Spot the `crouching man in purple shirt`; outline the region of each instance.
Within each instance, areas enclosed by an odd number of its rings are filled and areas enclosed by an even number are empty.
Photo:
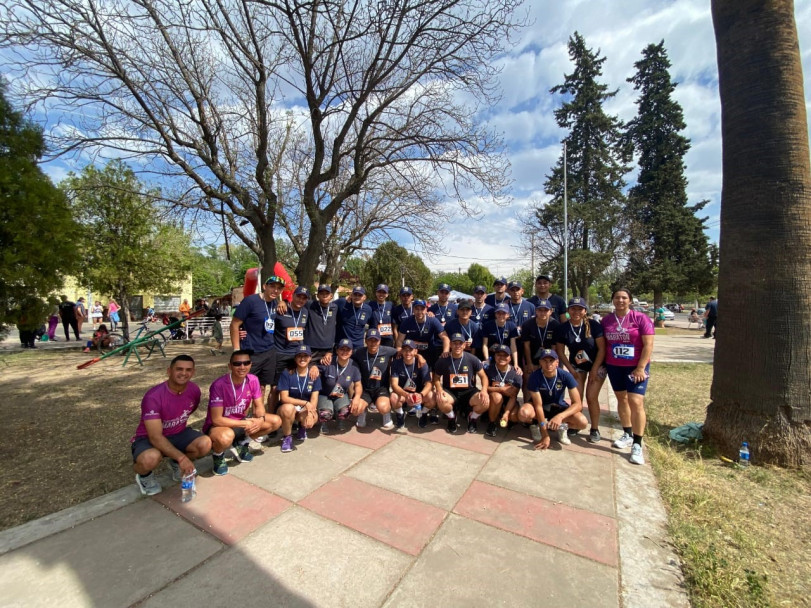
[[[179,355],[172,360],[167,371],[168,380],[148,390],[141,402],[141,421],[131,441],[131,447],[137,486],[143,495],[155,495],[163,490],[153,474],[164,457],[169,457],[174,479],[178,480],[184,475],[191,474],[195,469],[193,460],[207,455],[211,449],[211,439],[199,431],[187,427],[188,418],[200,405],[201,389],[191,381],[195,371],[194,359],[188,355]]]

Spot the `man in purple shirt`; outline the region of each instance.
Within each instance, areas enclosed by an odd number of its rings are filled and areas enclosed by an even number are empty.
[[[195,371],[194,359],[188,355],[179,355],[172,360],[167,371],[168,380],[148,390],[141,402],[141,421],[131,441],[131,447],[137,486],[143,495],[155,495],[163,489],[152,474],[164,457],[170,458],[174,478],[178,480],[184,475],[192,474],[195,469],[193,460],[205,456],[211,449],[211,439],[200,432],[187,427],[188,417],[199,407],[201,394],[199,387],[190,381]]]

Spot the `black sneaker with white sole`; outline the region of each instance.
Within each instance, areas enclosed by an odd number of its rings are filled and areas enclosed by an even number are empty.
[[[477,419],[470,418],[468,422],[468,427],[467,432],[473,434],[477,433],[478,432],[478,428]]]
[[[497,423],[495,422],[489,422],[485,434],[490,437],[495,437],[497,433]]]
[[[425,412],[418,420],[418,427],[421,428],[426,428],[429,422],[429,415]]]
[[[451,419],[448,419],[447,427],[446,432],[452,434],[456,432],[458,428],[458,425],[455,417]]]

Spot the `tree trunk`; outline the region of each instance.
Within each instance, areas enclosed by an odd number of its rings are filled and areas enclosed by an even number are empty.
[[[323,248],[323,244],[326,238],[326,225],[321,222],[311,220],[307,245],[304,251],[303,255],[299,256],[299,260],[295,271],[299,285],[311,286],[317,278],[317,268],[320,261]]]
[[[275,266],[277,260],[275,242],[275,238],[271,229],[265,230],[257,230],[257,234],[260,242],[262,253],[260,262],[262,266],[261,270],[261,274],[260,293],[261,291],[261,286],[267,278],[273,275]]]
[[[719,325],[711,399],[704,428],[706,436],[727,456],[736,455],[741,441],[749,441],[753,461],[793,467],[811,463],[811,327],[807,320],[811,304],[811,171],[802,72],[792,0],[712,0],[712,11],[716,37],[722,117],[723,155],[719,291]]]
[[[129,296],[126,290],[122,286],[116,295],[120,304],[120,312],[119,312],[121,327],[121,332],[125,341],[129,341],[129,317],[130,311]]]

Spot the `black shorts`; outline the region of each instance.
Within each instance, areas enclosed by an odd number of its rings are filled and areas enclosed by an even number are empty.
[[[189,445],[195,440],[203,435],[202,433],[186,426],[184,430],[176,434],[165,436],[174,447],[184,453]],[[132,442],[131,447],[133,462],[136,462],[137,458],[141,453],[154,448],[148,437],[139,437]]]
[[[276,356],[275,376],[276,380],[274,383],[274,387],[276,385],[281,374],[289,370],[294,369],[295,365],[295,355],[277,353]]]
[[[464,390],[454,391],[455,390],[442,389],[454,398],[454,408],[463,413],[467,412],[470,408],[470,401],[474,396],[480,392],[478,388],[469,388]]]
[[[250,360],[252,360],[251,373],[258,378],[261,386],[276,386],[276,359],[277,353],[275,349],[271,349],[260,353],[253,353]]]
[[[214,428],[230,428],[234,433],[234,438],[233,443],[237,443],[245,439],[246,435],[244,427],[218,427],[212,426],[204,433],[210,436],[211,432]]]
[[[390,397],[390,392],[389,388],[385,387],[379,387],[374,389],[364,389],[361,396],[361,399],[370,405],[374,404],[379,397]]]
[[[554,404],[550,404],[548,405],[544,405],[543,408],[545,418],[548,420],[557,415],[565,411],[570,406],[566,405]]]
[[[312,349],[312,356],[311,360],[313,364],[319,364],[321,360],[325,355],[329,353],[334,355],[333,349]]]

